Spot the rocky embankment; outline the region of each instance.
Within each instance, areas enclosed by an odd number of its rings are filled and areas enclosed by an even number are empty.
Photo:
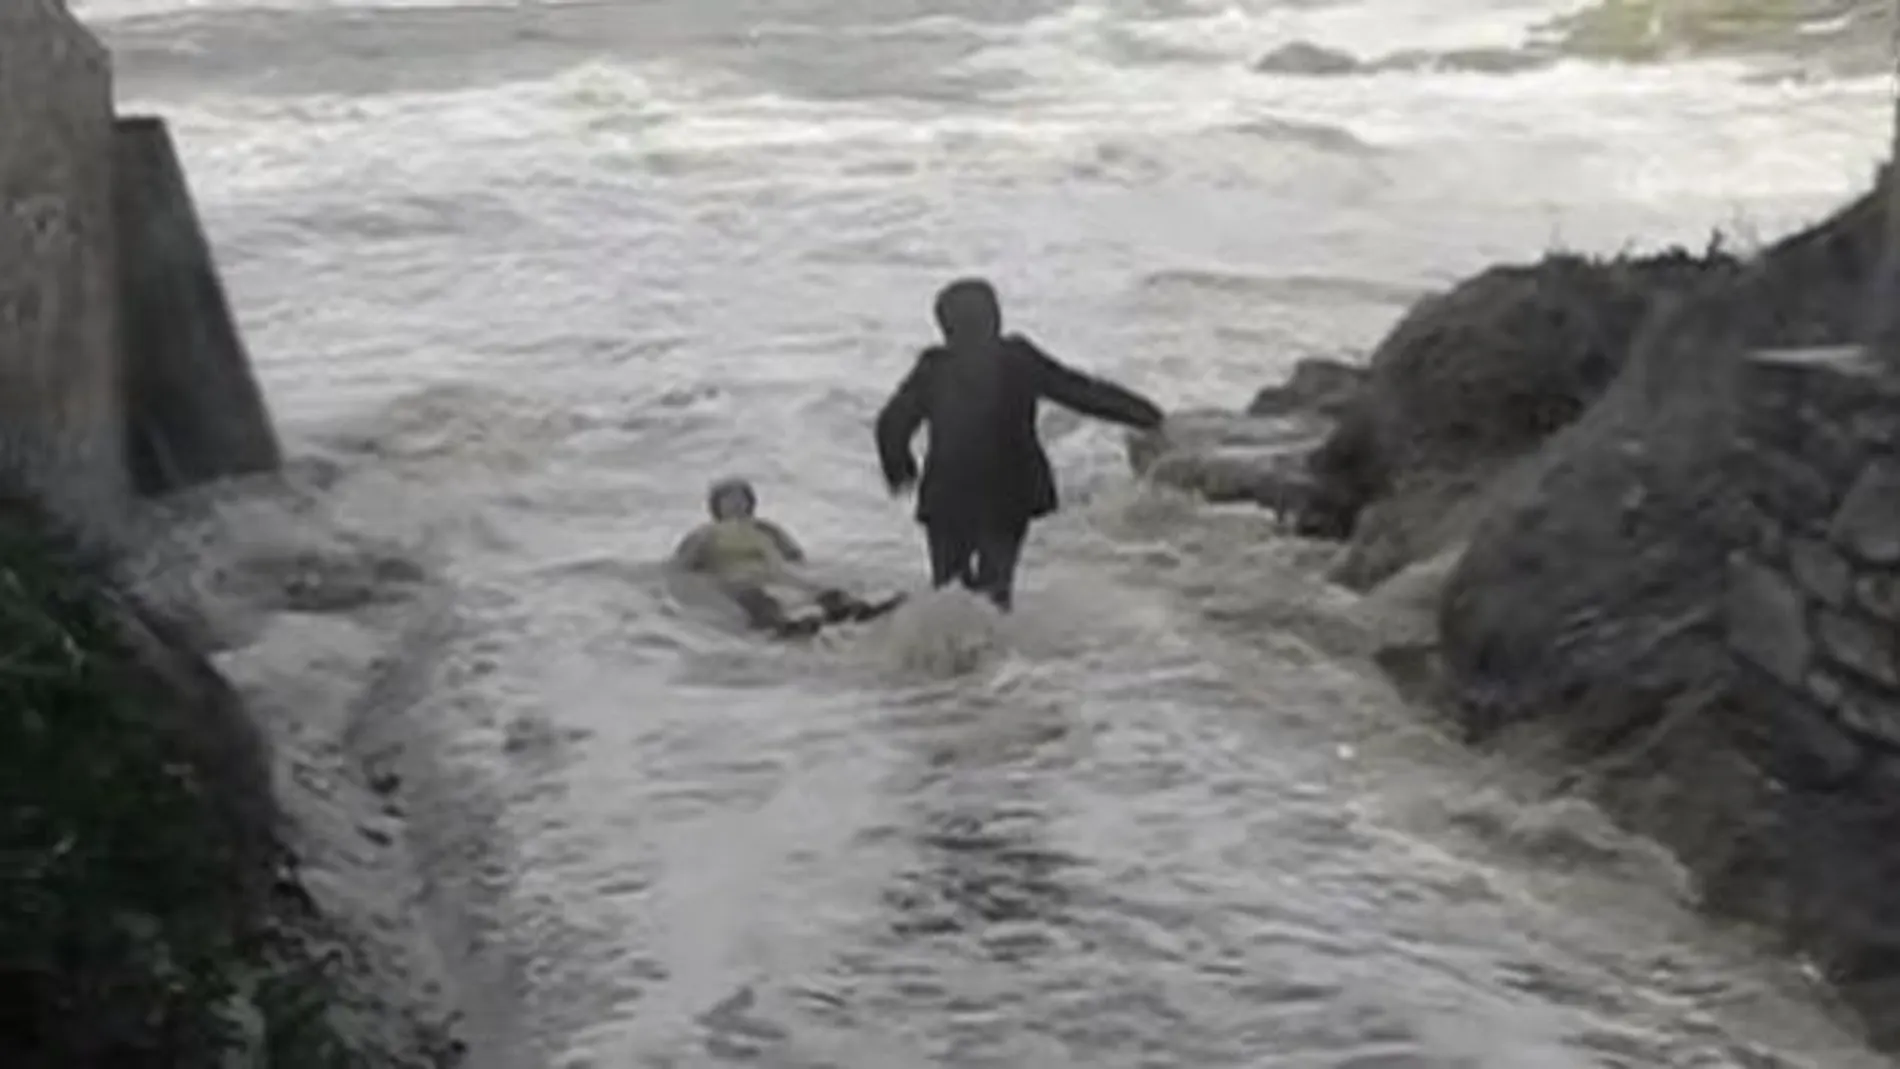
[[[1511,46],[1441,50],[1405,50],[1366,58],[1308,41],[1292,41],[1263,54],[1254,66],[1262,74],[1303,77],[1338,77],[1398,71],[1444,70],[1498,75],[1537,69],[1576,59],[1632,63],[1660,62],[1687,57],[1745,57],[1755,64],[1774,65],[1782,75],[1821,71],[1837,74],[1874,74],[1891,69],[1895,8],[1884,0],[1660,0],[1600,0],[1534,26],[1523,41]]]
[[[0,869],[0,1064],[26,1067],[263,1065],[328,1069],[365,1065],[442,1066],[458,1056],[442,1020],[411,1012],[428,1001],[376,980],[380,956],[356,921],[313,897],[305,860],[309,792],[278,781],[287,749],[200,651],[201,637],[137,592],[120,555],[75,536],[23,491],[7,490],[0,499],[0,703],[0,841],[8,863]]]
[[[1900,877],[1900,606],[1890,604],[1900,549],[1900,507],[1872,503],[1895,485],[1896,373],[1851,348],[1868,327],[1868,296],[1886,244],[1885,186],[1745,260],[1716,251],[1601,260],[1553,256],[1534,264],[1493,268],[1412,308],[1372,354],[1355,389],[1319,403],[1288,383],[1274,428],[1299,427],[1261,448],[1260,415],[1194,413],[1171,441],[1134,442],[1130,455],[1149,477],[1217,496],[1288,502],[1297,529],[1341,542],[1332,578],[1367,595],[1428,605],[1429,625],[1386,654],[1387,665],[1453,715],[1471,740],[1554,766],[1561,789],[1584,792],[1621,820],[1671,847],[1695,875],[1710,910],[1767,924],[1819,965],[1885,1048],[1900,1048],[1900,901],[1891,894]]]
[[[220,552],[181,543],[191,499],[251,478],[269,484],[283,476],[280,448],[164,121],[114,113],[109,56],[60,0],[10,0],[0,6],[0,468],[0,1065],[24,1067],[227,1067],[439,1069],[462,1056],[452,1032],[456,974],[430,924],[444,879],[424,885],[401,809],[427,794],[370,771],[360,742],[392,675],[386,652],[337,617],[374,612],[379,598],[420,605],[421,569],[325,530],[308,509],[291,526],[332,553],[280,562],[259,553],[254,529]],[[286,678],[285,666],[319,668],[371,688],[365,695]]]

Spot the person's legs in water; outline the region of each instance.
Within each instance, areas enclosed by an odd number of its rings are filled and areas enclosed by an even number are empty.
[[[976,564],[973,588],[987,596],[1001,612],[1008,613],[1013,609],[1013,584],[1030,523],[1027,519],[986,523],[979,533],[975,548]]]
[[[933,588],[941,588],[956,580],[968,587],[974,587],[975,577],[972,558],[976,550],[976,540],[972,537],[969,524],[940,521],[925,525],[931,567]]]
[[[817,601],[827,623],[860,622],[871,620],[895,610],[904,601],[904,595],[898,594],[878,602],[870,602],[840,590],[833,589],[822,592],[818,595]]]
[[[751,626],[771,632],[779,637],[802,637],[815,633],[825,621],[820,617],[793,618],[786,613],[782,605],[763,588],[746,585],[729,588],[728,593],[745,613]]]

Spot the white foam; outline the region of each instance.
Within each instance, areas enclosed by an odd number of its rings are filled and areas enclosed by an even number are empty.
[[[495,0],[487,5],[475,0],[69,0],[71,9],[89,23],[169,14],[234,10],[294,10],[331,9],[348,10],[457,8],[514,6],[511,0]],[[531,0],[539,6],[579,0]]]
[[[948,678],[972,673],[1004,646],[1003,619],[989,603],[960,589],[948,588],[915,595],[889,617],[889,624],[876,632],[876,649],[889,666],[901,672],[931,678]]]
[[[525,189],[586,174],[622,184],[681,174],[709,183],[888,184],[891,175],[948,173],[999,181],[1063,179],[1109,146],[1154,145],[1153,174],[1277,188],[1290,162],[1358,144],[1407,153],[1405,179],[1425,199],[1445,195],[1561,202],[1573,196],[1642,202],[1835,196],[1859,183],[1882,147],[1890,92],[1886,79],[1778,84],[1751,83],[1742,63],[1707,63],[1635,68],[1573,62],[1515,75],[1397,72],[1322,79],[1254,73],[1249,58],[1285,40],[1310,39],[1375,55],[1386,48],[1507,46],[1554,5],[1479,3],[1446,10],[1421,3],[1347,5],[1313,10],[1222,3],[1192,17],[1140,23],[1087,3],[990,37],[955,73],[1022,81],[1006,109],[885,100],[804,100],[677,61],[633,63],[594,58],[547,78],[447,91],[346,98],[322,95],[157,102],[173,118],[197,180],[212,198],[353,185],[366,178],[412,186]],[[1195,53],[1191,61],[1130,64],[1111,44],[1142,37]],[[1208,131],[1279,128],[1287,135],[1205,139]],[[1337,133],[1331,142],[1299,137],[1300,128]]]

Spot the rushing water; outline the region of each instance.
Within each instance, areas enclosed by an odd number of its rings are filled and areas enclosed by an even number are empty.
[[[1794,967],[1693,915],[1674,869],[1595,815],[1444,741],[1363,665],[1359,607],[1315,579],[1318,551],[1273,537],[1256,516],[1194,507],[1130,487],[1114,432],[1052,414],[1048,432],[1068,507],[1033,536],[1017,616],[1001,623],[961,595],[926,598],[881,629],[807,648],[764,645],[678,603],[655,565],[699,515],[708,479],[742,471],[815,556],[862,586],[912,587],[924,569],[917,530],[878,484],[867,421],[926,334],[931,291],[964,270],[995,276],[1014,322],[1061,356],[1120,377],[1171,407],[1236,403],[1301,355],[1364,350],[1416,294],[1498,258],[1706,238],[1715,227],[1772,237],[1863,185],[1888,130],[1882,81],[1768,78],[1731,62],[1293,77],[1249,70],[1259,53],[1301,39],[1371,58],[1405,49],[1509,49],[1562,3],[1529,0],[649,0],[393,5],[362,0],[96,0],[79,8],[118,53],[120,100],[171,117],[273,407],[294,452],[332,468],[314,512],[229,502],[226,543],[324,552],[312,518],[430,564],[432,613],[358,612],[355,662],[303,632],[298,695],[355,694],[370,657],[384,680],[352,698],[366,760],[382,739],[407,739],[410,826],[486,1067],[679,1065],[1481,1067],[1873,1065]]]

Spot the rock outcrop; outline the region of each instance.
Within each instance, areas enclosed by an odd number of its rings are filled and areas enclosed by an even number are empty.
[[[1140,432],[1128,436],[1128,456],[1135,471],[1157,483],[1181,488],[1216,503],[1248,501],[1272,509],[1302,533],[1324,535],[1336,533],[1328,523],[1336,510],[1329,509],[1305,462],[1356,400],[1366,378],[1364,369],[1335,360],[1312,358],[1298,361],[1286,383],[1261,389],[1243,414],[1209,409],[1171,414],[1164,433]]]
[[[1554,48],[1482,48],[1435,50],[1402,50],[1365,61],[1349,53],[1303,41],[1294,41],[1271,50],[1255,61],[1252,69],[1261,74],[1307,77],[1334,77],[1402,71],[1407,72],[1452,70],[1484,74],[1508,74],[1549,66],[1561,58]]]
[[[1252,501],[1283,512],[1299,534],[1348,541],[1333,578],[1354,589],[1365,591],[1408,567],[1464,543],[1514,469],[1592,406],[1623,370],[1633,340],[1655,311],[1702,284],[1737,274],[1740,262],[1714,249],[1701,257],[1679,252],[1602,261],[1554,255],[1534,264],[1496,267],[1413,307],[1374,351],[1366,368],[1329,360],[1302,360],[1285,383],[1261,389],[1246,413],[1195,411],[1171,417],[1166,438],[1141,434],[1130,438],[1129,459],[1138,473],[1216,501]]]
[[[1249,416],[1283,416],[1304,413],[1313,413],[1335,421],[1348,410],[1366,383],[1367,374],[1363,367],[1337,360],[1318,358],[1307,358],[1296,362],[1286,383],[1264,387],[1258,391],[1246,410]]]
[[[1884,194],[1868,194],[1821,224],[1779,242],[1733,275],[1710,277],[1654,316],[1636,338],[1628,365],[1602,399],[1491,493],[1440,602],[1442,685],[1470,736],[1510,747],[1534,744],[1619,819],[1671,846],[1695,874],[1709,907],[1769,923],[1818,961],[1886,1048],[1900,1046],[1891,997],[1900,979],[1900,916],[1890,893],[1900,865],[1892,837],[1900,793],[1887,727],[1900,715],[1891,686],[1900,627],[1882,616],[1893,539],[1891,440],[1896,400],[1889,371],[1865,367],[1851,350],[1792,358],[1785,351],[1851,343],[1864,327],[1867,288],[1883,258]]]
[[[1703,281],[1734,272],[1736,262],[1719,252],[1700,257],[1673,252],[1655,256],[1601,261],[1555,255],[1533,265],[1495,267],[1412,308],[1373,352],[1366,388],[1310,463],[1315,480],[1344,516],[1337,526],[1351,530],[1352,542],[1335,578],[1362,590],[1468,537],[1494,485],[1509,469],[1590,408],[1622,370],[1632,339],[1659,304]]]
[[[1259,58],[1252,68],[1261,73],[1314,76],[1328,76],[1360,72],[1364,65],[1352,54],[1303,41],[1295,41],[1274,49]]]
[[[1594,261],[1554,256],[1541,264],[1495,268],[1411,309],[1373,355],[1361,389],[1322,413],[1267,393],[1276,417],[1197,414],[1135,460],[1154,476],[1204,490],[1220,482],[1258,485],[1257,472],[1308,469],[1302,507],[1326,501],[1347,541],[1335,577],[1400,622],[1377,635],[1377,659],[1415,694],[1441,702],[1474,742],[1549,764],[1562,789],[1596,799],[1609,814],[1666,844],[1694,875],[1708,908],[1765,923],[1813,958],[1863,1018],[1878,1045],[1900,1050],[1900,340],[1880,361],[1855,343],[1889,321],[1867,304],[1887,266],[1889,182],[1745,262],[1719,253]],[[1254,483],[1242,469],[1244,447],[1257,448]],[[1317,449],[1300,436],[1330,424]]]
[[[1841,344],[1854,338],[1863,323],[1866,286],[1881,258],[1884,214],[1880,198],[1869,194],[1824,223],[1779,242],[1742,270],[1710,278],[1651,322],[1635,342],[1628,367],[1600,403],[1525,463],[1508,485],[1494,492],[1447,591],[1443,621],[1448,664],[1463,683],[1473,714],[1495,723],[1562,704],[1608,685],[1673,693],[1690,681],[1725,672],[1716,613],[1724,598],[1727,557],[1749,526],[1738,487],[1739,379],[1744,354],[1754,348]]]

